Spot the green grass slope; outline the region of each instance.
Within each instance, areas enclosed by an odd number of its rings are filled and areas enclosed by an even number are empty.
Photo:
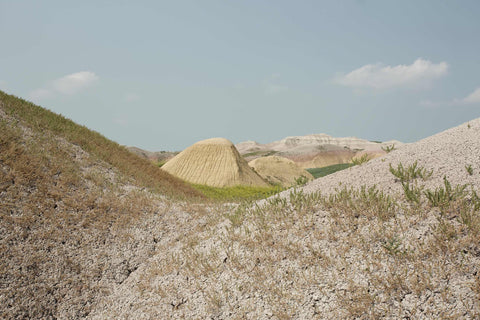
[[[166,172],[161,170],[150,162],[130,152],[124,147],[106,138],[100,134],[76,123],[62,116],[17,97],[5,93],[0,90],[0,101],[2,108],[6,114],[16,119],[26,126],[30,128],[35,132],[49,132],[57,136],[65,139],[69,142],[79,146],[87,152],[110,164],[128,177],[132,177],[140,186],[149,188],[157,192],[171,196],[180,197],[201,197],[200,193],[179,179],[174,177]]]
[[[334,173],[338,171],[346,169],[352,166],[353,166],[353,164],[348,163],[344,164],[337,164],[319,168],[310,168],[305,170],[307,171],[313,175],[315,179]]]

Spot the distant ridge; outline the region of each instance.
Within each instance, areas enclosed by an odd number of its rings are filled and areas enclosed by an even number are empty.
[[[394,145],[397,147],[404,144],[402,142],[395,140],[384,142],[374,142],[354,137],[348,137],[336,138],[326,134],[322,133],[302,136],[291,136],[271,143],[261,144],[254,141],[247,141],[239,143],[236,146],[242,156],[249,161],[261,157],[275,155],[284,157],[294,161],[302,168],[322,167],[335,164],[345,163],[349,163],[353,157],[360,153],[367,153],[372,159],[386,153],[382,148]]]

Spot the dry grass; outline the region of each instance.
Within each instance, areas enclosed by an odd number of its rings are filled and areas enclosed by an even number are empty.
[[[340,189],[328,198],[320,193],[307,194],[293,189],[287,198],[273,197],[262,204],[250,202],[235,204],[181,202],[152,194],[131,184],[147,185],[148,180],[137,180],[113,160],[95,153],[95,146],[72,144],[74,138],[52,124],[32,124],[34,118],[17,122],[11,115],[19,116],[34,106],[22,101],[18,111],[12,103],[5,120],[0,120],[0,300],[0,318],[81,318],[104,319],[149,318],[280,319],[480,319],[480,202],[477,191],[469,187],[445,185],[435,190],[427,190],[413,178],[408,182],[414,198],[403,195],[389,196],[376,188]]]
[[[139,282],[146,293],[161,285],[180,288],[174,297],[168,290],[146,307],[135,303],[133,308],[155,313],[162,310],[169,319],[194,314],[201,316],[213,315],[224,318],[322,319],[326,318],[371,319],[424,318],[447,319],[459,318],[474,319],[480,316],[478,275],[480,262],[480,237],[475,226],[480,218],[479,205],[472,192],[465,202],[455,202],[443,213],[430,205],[422,195],[420,203],[412,206],[401,197],[387,196],[375,188],[361,188],[360,190],[344,189],[329,197],[292,191],[287,199],[271,198],[263,205],[242,204],[235,209],[217,207],[218,213],[205,227],[187,235],[179,244],[183,249],[165,248],[163,252],[176,252],[175,260],[170,259],[146,267],[162,270],[153,277],[143,277]],[[161,309],[162,302],[178,299],[188,300],[178,308]],[[469,212],[468,218],[462,218],[453,212]],[[188,282],[179,285],[177,281],[189,278]],[[133,300],[143,304],[145,300]],[[204,304],[205,309],[197,309]]]
[[[62,137],[72,144],[80,146],[83,150],[118,169],[121,173],[127,177],[132,177],[136,183],[143,187],[150,188],[157,192],[178,198],[202,197],[200,193],[180,180],[161,170],[149,161],[136,155],[114,142],[105,138],[102,135],[61,116],[24,100],[0,91],[0,100],[4,111],[23,125],[30,128],[35,132],[50,133],[58,137]]]
[[[96,298],[108,294],[113,284],[123,282],[154,249],[156,238],[155,232],[162,230],[161,223],[154,232],[144,225],[145,221],[162,220],[171,200],[143,191],[145,187],[175,199],[203,199],[199,192],[175,178],[161,171],[146,160],[142,160],[125,149],[96,133],[32,104],[0,92],[0,284],[0,318],[27,318],[31,319],[50,318],[83,318],[90,312]]]

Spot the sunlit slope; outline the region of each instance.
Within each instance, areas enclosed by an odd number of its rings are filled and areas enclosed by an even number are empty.
[[[229,140],[222,138],[213,138],[198,142],[183,151],[165,164],[162,169],[176,176],[192,183],[206,185],[214,187],[251,186],[265,187],[269,186],[263,179],[248,166],[248,164],[240,155],[233,144]]]

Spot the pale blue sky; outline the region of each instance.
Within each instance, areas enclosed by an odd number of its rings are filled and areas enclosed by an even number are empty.
[[[0,1],[0,89],[32,101],[89,127],[122,144],[133,145],[150,150],[180,150],[199,140],[220,136],[238,142],[252,140],[264,143],[280,139],[286,136],[325,133],[335,136],[355,136],[372,140],[398,139],[409,143],[480,116],[480,1],[368,1],[263,1],[259,0],[123,1]]]

